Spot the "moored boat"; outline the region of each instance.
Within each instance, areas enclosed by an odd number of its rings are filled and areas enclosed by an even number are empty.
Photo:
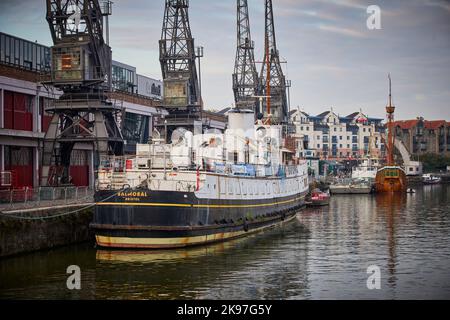
[[[426,174],[422,176],[423,182],[423,183],[428,185],[439,184],[442,180],[442,178],[437,176],[435,176],[431,174]]]
[[[402,167],[396,166],[386,166],[382,168],[377,172],[376,184],[376,188],[377,192],[400,192],[405,191],[407,187],[406,182],[406,173]]]
[[[372,191],[372,187],[370,183],[366,181],[360,180],[356,180],[348,179],[350,180],[345,180],[334,183],[330,185],[330,193],[333,194],[370,194]]]
[[[311,206],[325,206],[329,205],[330,201],[330,194],[325,192],[323,192],[319,189],[316,189],[311,192],[311,196],[309,204]]]
[[[367,158],[362,160],[360,164],[357,165],[359,166],[354,167],[352,171],[352,179],[359,179],[368,181],[372,182],[375,181],[376,175],[378,168],[378,159],[374,158]]]
[[[396,165],[394,161],[394,141],[395,137],[393,131],[393,123],[395,110],[395,106],[392,105],[391,78],[389,74],[389,103],[386,109],[388,120],[388,133],[386,149],[387,147],[387,165],[377,170],[375,187],[377,192],[405,192],[407,188],[407,179],[405,170],[401,167]]]
[[[108,159],[98,171],[98,183],[95,198],[97,204],[92,225],[98,245],[102,247],[123,248],[174,248],[211,243],[243,236],[277,225],[294,218],[298,210],[305,205],[305,197],[309,188],[306,162],[292,158],[292,152],[280,147],[282,139],[282,126],[254,124],[254,112],[237,111],[229,113],[229,128],[224,134],[216,133],[194,135],[182,130],[173,135],[171,144],[155,139],[151,145],[138,145],[138,154],[132,159]]]

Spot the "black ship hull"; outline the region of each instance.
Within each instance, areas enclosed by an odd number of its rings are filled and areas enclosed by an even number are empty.
[[[305,194],[298,194],[277,198],[238,200],[214,199],[198,199],[193,192],[153,191],[139,189],[131,191],[120,192],[112,191],[98,191],[95,196],[96,206],[93,223],[91,225],[95,232],[97,243],[100,247],[117,248],[144,248],[148,249],[171,248],[177,248],[223,241],[243,236],[266,229],[293,219],[297,211],[305,205]]]

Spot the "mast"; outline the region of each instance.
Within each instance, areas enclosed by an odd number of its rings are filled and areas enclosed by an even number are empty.
[[[271,123],[271,90],[270,83],[271,79],[270,66],[269,44],[268,36],[266,33],[265,44],[266,51],[265,53],[266,57],[266,61],[262,63],[264,64],[265,62],[267,70],[265,87],[266,89],[266,103],[268,122],[269,126]]]
[[[275,30],[272,0],[265,0],[265,55],[263,61],[260,79],[261,95],[267,97],[265,109],[267,113],[264,117],[269,118],[275,124],[287,123],[288,119],[288,111],[286,87],[286,80],[281,67],[279,52],[277,48]]]
[[[395,107],[392,103],[392,85],[391,76],[389,73],[388,77],[389,81],[389,102],[387,107],[386,108],[387,115],[388,119],[388,145],[387,162],[388,166],[393,166],[394,164],[394,155],[393,157],[394,141],[393,126]]]

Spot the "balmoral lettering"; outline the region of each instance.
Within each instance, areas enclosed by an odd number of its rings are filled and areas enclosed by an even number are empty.
[[[146,197],[148,196],[147,192],[119,192],[118,195],[120,197]]]

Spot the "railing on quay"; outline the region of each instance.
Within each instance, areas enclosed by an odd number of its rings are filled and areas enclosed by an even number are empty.
[[[93,203],[93,199],[94,191],[88,187],[80,187],[70,186],[68,187],[44,187],[32,188],[26,187],[22,189],[14,189],[0,190],[0,210],[21,209],[41,207],[45,207],[76,204]]]

